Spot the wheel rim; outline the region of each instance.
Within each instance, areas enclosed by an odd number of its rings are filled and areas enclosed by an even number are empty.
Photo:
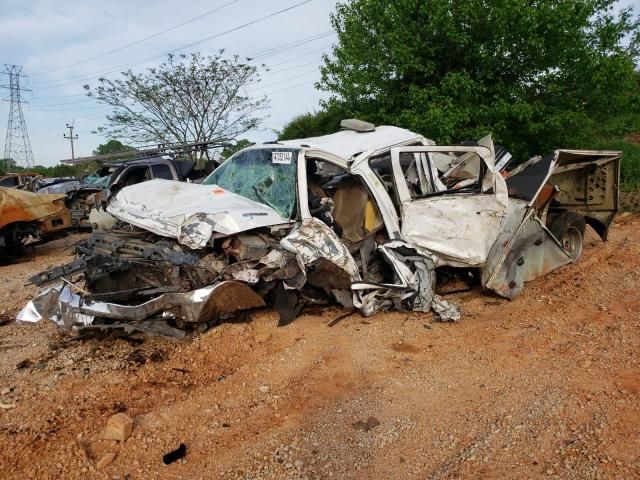
[[[573,259],[577,259],[580,255],[582,250],[582,233],[577,228],[573,227],[569,227],[565,233],[562,236],[560,240],[563,247],[566,252],[570,254]]]

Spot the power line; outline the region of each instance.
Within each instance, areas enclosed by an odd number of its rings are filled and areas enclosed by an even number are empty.
[[[32,145],[35,146],[46,144],[53,143],[54,141],[59,142],[61,139],[59,135],[54,135],[56,136],[45,137],[41,139],[38,139],[32,142]]]
[[[309,43],[316,40],[336,34],[332,31],[317,34],[278,46],[267,50],[263,50],[249,55],[248,58],[255,59],[258,54],[263,58],[273,56]],[[286,64],[324,50],[332,45],[327,43],[324,46],[287,59],[278,63],[270,65],[266,68],[271,68]],[[38,97],[34,98],[33,101],[64,98],[70,98],[85,97],[87,94],[73,94],[71,95],[65,95]],[[269,75],[273,73],[277,73],[284,70],[270,71],[261,75]],[[71,82],[59,86],[68,85],[76,82]],[[56,86],[44,88],[53,88]],[[84,77],[84,75],[77,77]]]
[[[157,3],[156,0],[150,0],[138,6],[119,15],[109,16],[108,17],[111,22],[116,20],[127,19],[134,13],[141,9],[146,7],[154,3]],[[88,34],[95,32],[96,28],[95,26],[90,29],[86,30],[81,34],[76,36],[82,37]],[[111,25],[108,26],[111,27]]]
[[[246,57],[254,60],[257,58],[264,59],[273,56],[309,43],[319,39],[327,37],[336,34],[332,31],[326,31],[288,43],[257,52]],[[59,80],[79,79],[73,81],[42,88],[39,90],[44,90],[74,84],[80,79],[90,79],[96,76],[111,73],[121,69],[116,67],[114,70],[104,71],[97,71],[87,74],[83,74],[64,78]],[[298,59],[324,49],[331,44],[329,44],[321,48],[314,50],[275,65],[280,65]],[[123,64],[118,67],[134,66],[132,64]],[[43,98],[57,98],[55,97],[40,97]],[[76,96],[81,96],[81,94],[77,94]],[[66,98],[64,95],[60,98]]]
[[[331,44],[328,44],[320,48],[310,51],[304,54],[289,58],[289,59],[276,64],[269,65],[269,68],[274,68],[274,67],[282,65],[305,57],[317,52],[322,51],[331,46]]]
[[[334,31],[331,30],[323,32],[308,37],[290,42],[248,55],[247,57],[253,61],[275,55],[296,47],[330,36],[335,35]]]
[[[92,100],[91,98],[85,95],[85,99],[81,100],[60,103],[54,104],[38,104],[39,107],[45,107],[43,108],[70,105],[84,103],[88,100]]]
[[[264,16],[243,24],[224,31],[201,39],[155,55],[113,67],[109,70],[97,71],[87,74],[68,77],[68,79],[77,79],[84,78],[88,79],[114,72],[119,71],[124,68],[128,68],[145,63],[152,60],[162,57],[169,54],[184,50],[222,36],[228,34],[269,19],[281,14],[316,0],[304,0],[285,8]],[[76,81],[64,83],[41,88],[40,90],[46,90],[76,83]]]
[[[165,34],[176,29],[212,14],[226,7],[239,2],[241,0],[233,0],[225,4],[205,12],[173,26],[151,35],[130,43],[95,56],[91,57],[51,70],[34,74],[32,77],[44,75],[65,69],[98,59],[142,43],[149,40]]]
[[[83,122],[87,122],[95,120],[104,118],[106,116],[103,114],[99,115],[93,116],[92,117],[88,117],[80,119],[76,118],[76,120]],[[58,130],[57,126],[52,128],[48,128],[39,130],[35,132],[32,132],[36,135],[40,135],[47,132]],[[55,138],[59,138],[58,134]]]
[[[38,106],[46,108],[51,107],[71,105],[84,103],[93,100],[85,94],[79,94],[75,95],[42,97],[33,100],[38,100],[62,98],[70,98],[85,97],[84,99],[75,101],[65,102],[50,104],[38,104]],[[318,63],[318,60],[276,70],[267,70],[263,73],[259,73],[261,77],[268,76],[300,68]],[[306,54],[298,56],[286,61],[279,63],[273,66],[286,64],[296,59],[301,58],[315,52],[313,51]],[[327,47],[323,47],[318,50],[322,50]]]
[[[31,101],[36,101],[52,99],[65,98],[85,97],[87,95],[84,93],[80,94],[62,95],[56,96],[38,97],[34,97]]]
[[[36,108],[30,109],[30,111],[37,112],[55,112],[59,113],[79,111],[97,110],[110,107],[107,105],[97,105],[99,106],[85,107],[77,107],[69,109],[58,109]]]
[[[301,68],[306,66],[313,65],[318,63],[318,60],[314,61],[289,67],[277,70],[270,70],[266,72],[261,74],[261,77],[267,76],[275,74],[279,74],[288,71],[293,70],[297,68]]]
[[[297,88],[301,86],[312,84],[314,84],[319,80],[315,80],[307,81],[303,82],[278,90],[272,92],[268,92],[263,95],[265,95],[270,97],[271,96],[288,91],[292,89]]]
[[[282,80],[263,85],[250,91],[249,93],[254,93],[254,92],[271,86],[280,84],[289,81],[306,76],[310,74],[317,73],[317,69],[314,69],[295,76],[288,77]]]

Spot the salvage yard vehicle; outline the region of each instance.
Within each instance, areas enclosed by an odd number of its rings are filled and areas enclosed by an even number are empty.
[[[482,287],[506,298],[515,298],[526,282],[579,259],[586,223],[592,226],[604,240],[617,209],[619,152],[558,150],[546,157],[533,159],[504,176],[496,169],[495,150],[489,135],[474,145],[440,146],[408,130],[351,120],[342,122],[345,130],[326,136],[258,145],[241,150],[214,171],[201,185],[154,180],[124,188],[109,200],[107,211],[120,221],[110,232],[94,232],[91,238],[77,243],[77,260],[34,276],[31,282],[41,285],[63,277],[66,284],[45,289],[20,312],[17,319],[28,322],[50,317],[68,328],[89,329],[121,328],[178,336],[190,328],[203,328],[240,312],[269,305],[279,312],[281,325],[293,320],[305,305],[341,304],[369,315],[391,308],[409,311],[435,311],[442,320],[459,320],[459,308],[436,293],[437,278],[454,270],[472,275]]]
[[[71,226],[71,217],[69,209],[65,206],[65,195],[42,195],[13,188],[0,187],[0,260],[4,262],[11,258],[23,255],[26,246],[39,244],[57,237],[65,233]]]
[[[29,173],[23,172],[21,173],[7,173],[0,176],[0,187],[23,189],[30,190],[31,185],[40,178],[43,176],[36,173]]]
[[[116,161],[107,163],[91,174],[81,180],[74,180],[62,183],[56,183],[38,190],[38,193],[62,193],[66,194],[71,209],[73,225],[78,228],[91,228],[92,224],[90,217],[92,209],[105,205],[109,198],[121,188],[154,179],[162,179],[180,181],[198,181],[204,178],[209,172],[204,168],[196,168],[196,162],[191,160],[177,160],[156,156],[124,161]],[[101,218],[99,214],[95,214],[96,218]]]

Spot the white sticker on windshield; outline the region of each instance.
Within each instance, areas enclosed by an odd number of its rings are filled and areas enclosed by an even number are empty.
[[[272,163],[281,164],[291,164],[292,156],[292,152],[272,152]]]

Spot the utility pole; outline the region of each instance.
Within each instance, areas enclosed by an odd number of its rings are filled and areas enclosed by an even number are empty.
[[[75,137],[73,133],[74,125],[69,125],[67,122],[66,127],[70,132],[69,137],[65,134],[63,134],[63,138],[68,139],[70,140],[71,148],[71,159],[75,159],[74,148],[74,140],[78,140],[78,136],[76,133]]]
[[[34,164],[33,156],[22,108],[22,103],[27,103],[22,98],[21,92],[31,91],[20,86],[20,79],[27,77],[22,72],[22,66],[5,64],[6,74],[9,78],[9,83],[0,86],[9,90],[9,97],[3,100],[10,102],[9,116],[5,142],[4,155],[5,161],[13,160],[17,165],[29,168]]]

